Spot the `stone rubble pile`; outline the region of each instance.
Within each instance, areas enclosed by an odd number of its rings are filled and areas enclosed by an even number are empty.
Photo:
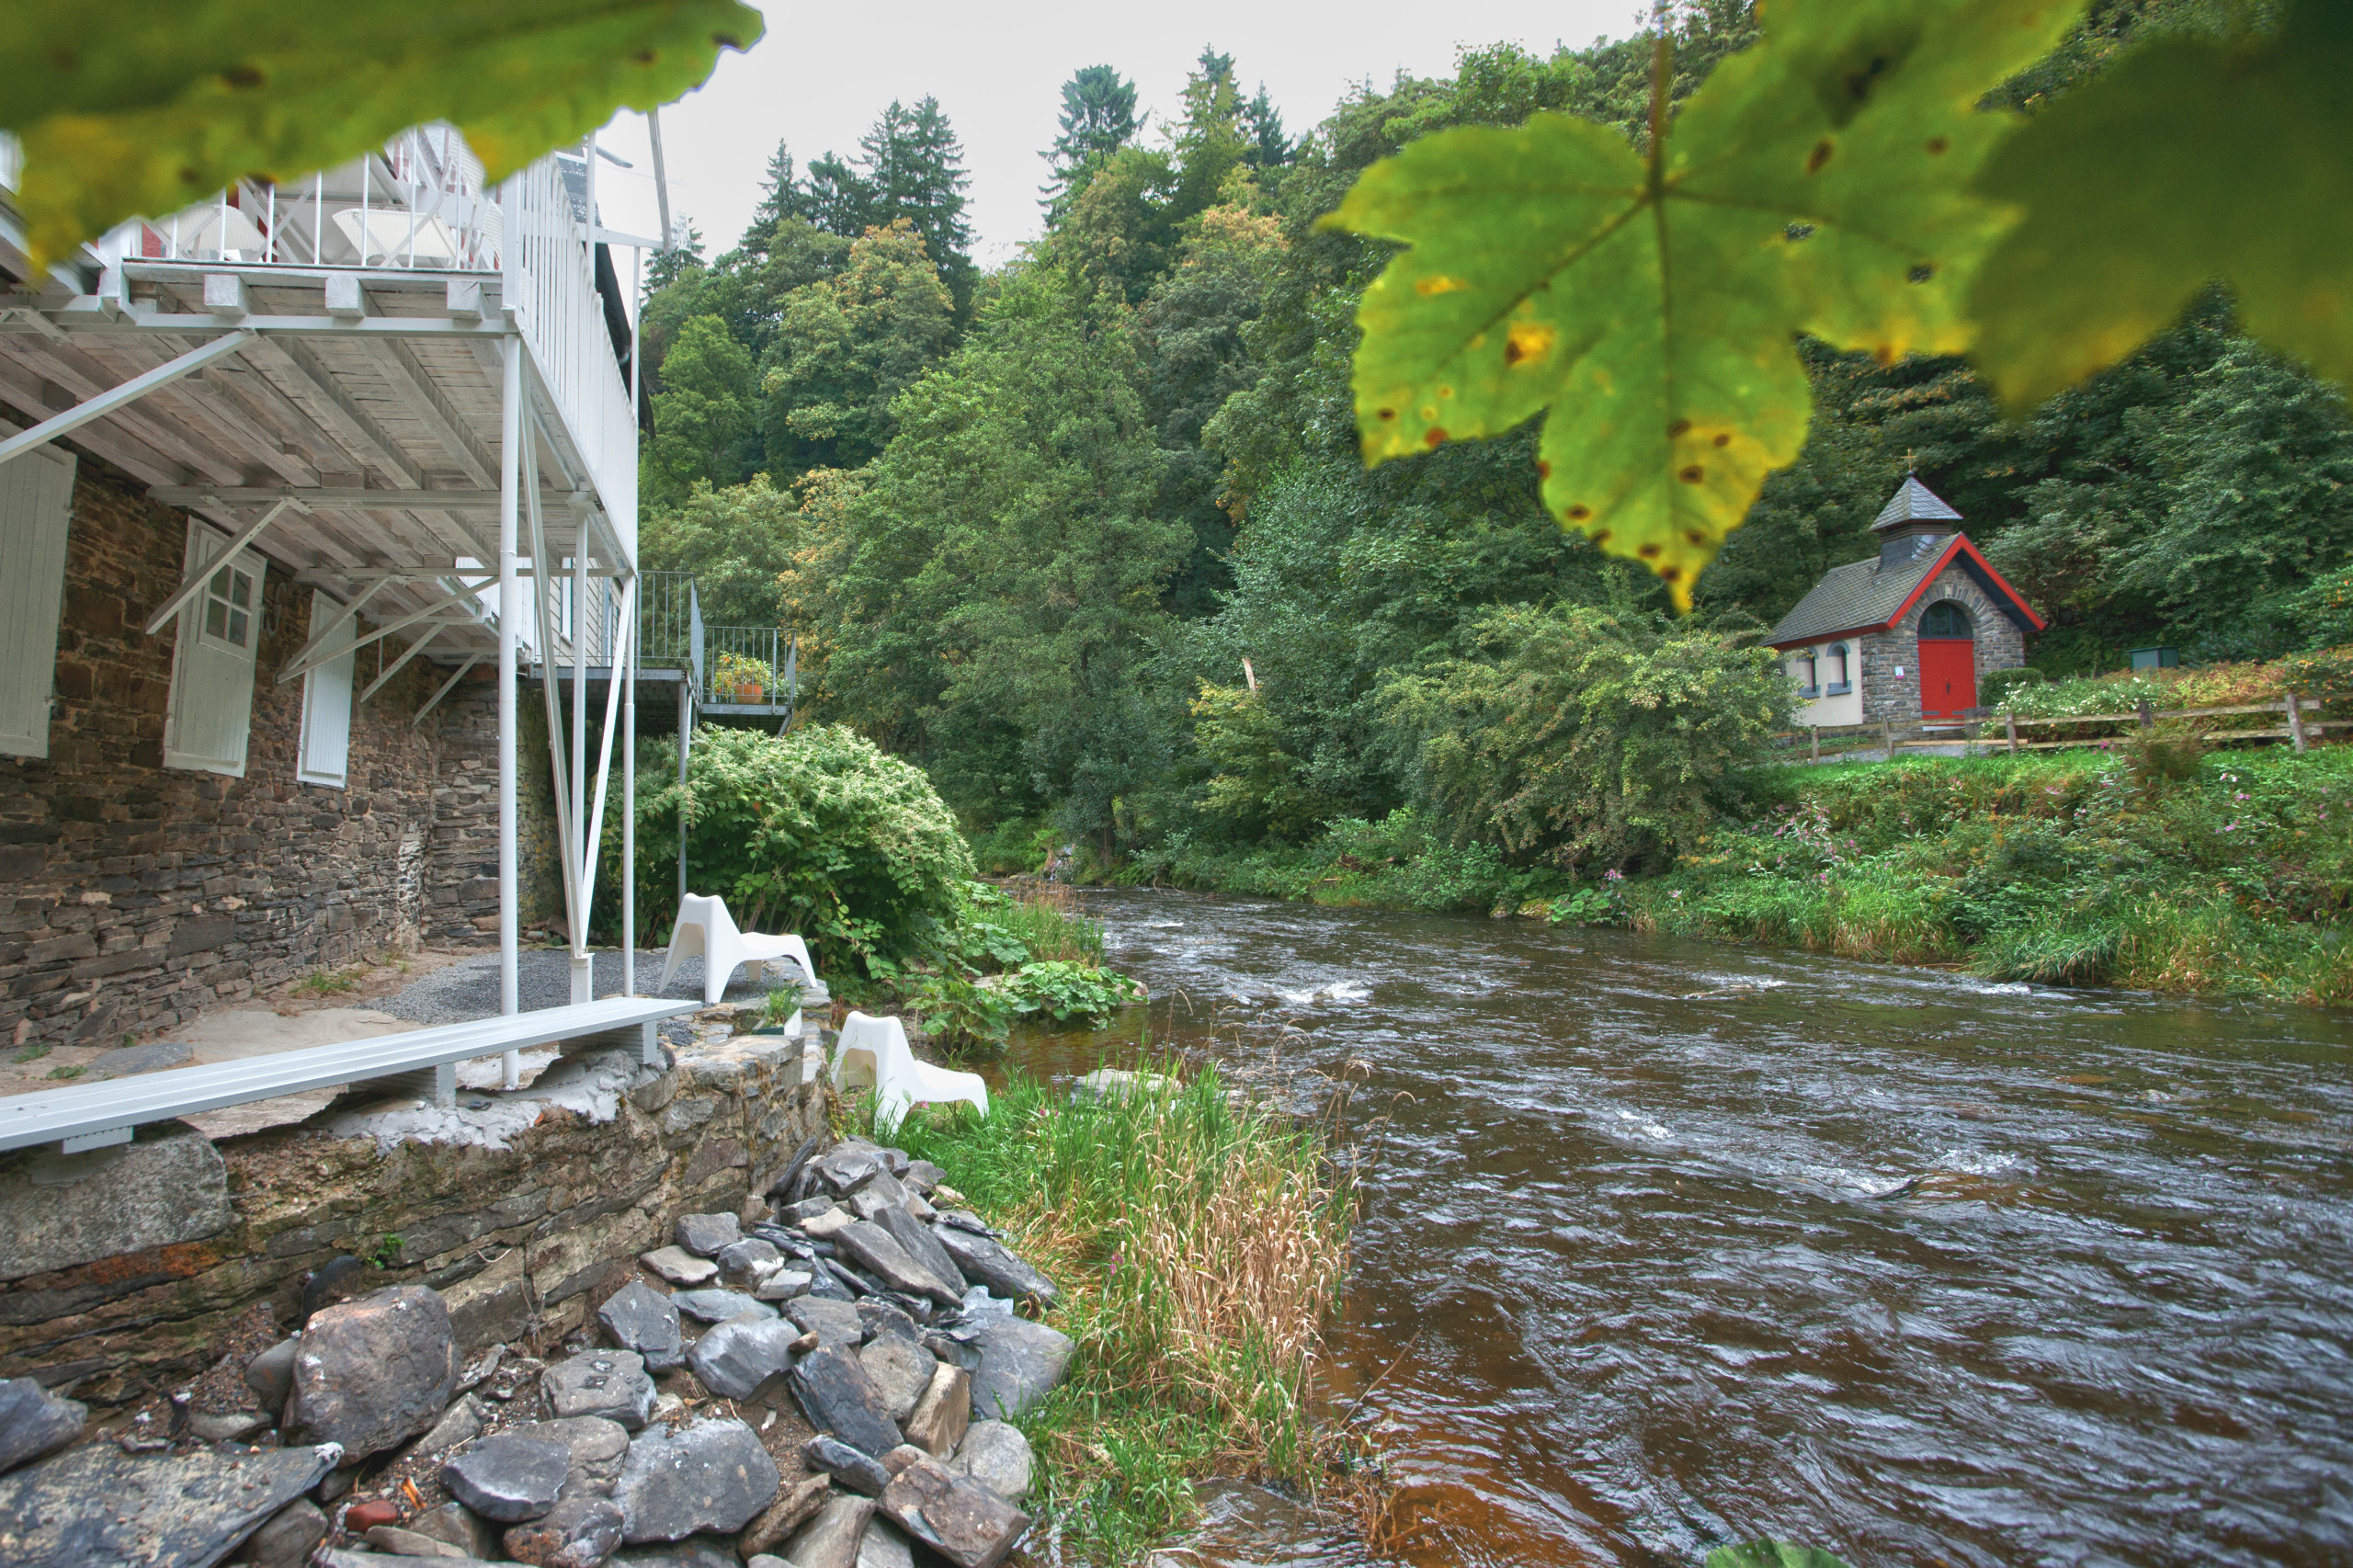
[[[596,1313],[604,1345],[579,1335],[542,1358],[503,1345],[462,1359],[441,1297],[425,1285],[396,1286],[317,1310],[295,1335],[277,1339],[264,1308],[253,1335],[188,1390],[142,1412],[113,1439],[81,1442],[87,1411],[27,1380],[0,1382],[0,1561],[29,1568],[120,1561],[165,1568],[205,1568],[221,1560],[271,1568],[369,1568],[417,1558],[446,1565],[507,1561],[550,1568],[997,1568],[1029,1528],[1030,1447],[1016,1426],[1062,1378],[1073,1342],[1020,1312],[1054,1305],[1058,1290],[966,1207],[935,1165],[860,1140],[813,1157],[806,1147],[770,1190],[764,1217],[690,1213]]]

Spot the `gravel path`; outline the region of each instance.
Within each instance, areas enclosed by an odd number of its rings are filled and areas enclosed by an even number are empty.
[[[395,1017],[429,1026],[494,1017],[500,1011],[499,955],[494,950],[438,969],[372,1006]],[[526,948],[518,954],[518,997],[520,1009],[529,1012],[570,1004],[570,954],[563,949]],[[636,956],[640,994],[699,1001],[703,977],[702,959],[683,959],[668,987],[655,992],[664,961],[664,953],[642,951]],[[766,965],[740,965],[722,998],[732,1003],[755,1003],[783,982],[769,975]],[[594,951],[594,994],[599,998],[623,994],[622,963],[618,950]],[[685,1028],[676,1019],[669,1028]]]

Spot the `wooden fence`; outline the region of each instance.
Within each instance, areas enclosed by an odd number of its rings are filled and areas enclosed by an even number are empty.
[[[2209,739],[2237,741],[2288,741],[2299,754],[2328,732],[2353,729],[2353,720],[2314,717],[2322,703],[2290,693],[2274,702],[2157,710],[2145,698],[2131,713],[2037,718],[1979,709],[1955,720],[1899,724],[1893,721],[1853,725],[1804,727],[1772,737],[1785,751],[1805,746],[1813,762],[1821,760],[1826,741],[1835,756],[1856,750],[1882,750],[1890,759],[1902,750],[1963,744],[1973,754],[1981,747],[2016,753],[2031,750],[2099,746],[2120,738],[2112,734],[2080,734],[2052,740],[2021,739],[2021,733],[2068,726],[2131,725],[2146,731],[2161,720],[2217,718],[2277,713],[2284,720],[2279,727],[2208,731]],[[2004,728],[1999,737],[1978,733],[1997,721]]]

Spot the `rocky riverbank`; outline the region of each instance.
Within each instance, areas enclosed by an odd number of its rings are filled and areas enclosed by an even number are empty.
[[[428,1285],[402,1285],[317,1308],[292,1335],[277,1335],[266,1305],[242,1318],[210,1370],[102,1436],[87,1431],[85,1408],[24,1379],[0,1384],[0,1560],[30,1568],[136,1562],[149,1568],[204,1568],[227,1559],[273,1568],[358,1568],[412,1558],[579,1568],[911,1568],[919,1562],[996,1568],[1029,1528],[1030,1450],[1017,1426],[1063,1377],[1073,1342],[1030,1316],[1060,1300],[1055,1284],[1013,1252],[927,1162],[857,1139],[818,1154],[813,1139],[767,1189],[766,1217],[745,1225],[736,1212],[687,1213],[575,1333],[553,1346],[500,1343],[464,1359],[446,1301]]]

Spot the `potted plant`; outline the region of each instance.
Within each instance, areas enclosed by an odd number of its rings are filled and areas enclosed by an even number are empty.
[[[769,991],[764,999],[760,1015],[761,1022],[749,1032],[794,1039],[800,1038],[803,1026],[801,1012],[802,983],[797,979],[787,982]]]

